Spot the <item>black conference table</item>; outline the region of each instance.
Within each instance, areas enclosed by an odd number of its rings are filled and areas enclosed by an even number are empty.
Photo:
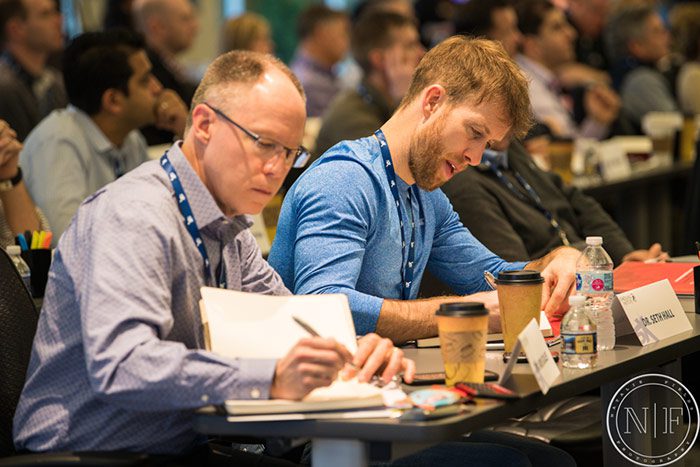
[[[602,405],[604,413],[614,392],[631,377],[646,372],[662,373],[680,379],[680,357],[700,350],[700,316],[694,313],[686,313],[693,329],[673,337],[642,347],[633,335],[618,337],[615,350],[599,353],[597,367],[586,370],[563,369],[558,362],[562,373],[546,395],[541,393],[528,365],[518,364],[505,385],[523,395],[521,399],[506,402],[485,400],[471,406],[468,412],[440,419],[420,422],[394,419],[316,420],[232,423],[213,407],[201,409],[195,419],[195,426],[198,431],[209,435],[236,436],[310,438],[313,444],[312,465],[340,467],[368,465],[370,446],[383,449],[383,453],[397,458],[444,441],[459,439],[461,435],[528,413],[535,409],[597,388],[601,389]],[[415,360],[419,371],[427,372],[441,369],[439,348],[407,348],[406,355]],[[612,446],[604,431],[604,466],[628,465]],[[487,368],[500,374],[504,367],[500,352],[488,352]],[[673,466],[683,464],[683,458]]]

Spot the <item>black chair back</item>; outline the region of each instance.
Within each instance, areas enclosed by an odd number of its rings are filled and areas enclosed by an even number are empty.
[[[12,440],[12,422],[18,401],[23,387],[30,358],[33,340],[36,330],[38,319],[38,313],[32,299],[10,257],[4,250],[0,247],[0,458],[11,455],[15,452]]]

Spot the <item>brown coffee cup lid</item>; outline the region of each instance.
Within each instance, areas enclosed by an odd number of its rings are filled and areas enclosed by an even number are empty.
[[[535,284],[544,282],[544,280],[539,272],[534,270],[517,270],[513,271],[503,271],[499,272],[496,282],[498,284],[508,285],[515,284]]]
[[[435,316],[464,317],[473,317],[487,315],[488,311],[482,302],[456,302],[454,303],[443,303],[437,311]]]

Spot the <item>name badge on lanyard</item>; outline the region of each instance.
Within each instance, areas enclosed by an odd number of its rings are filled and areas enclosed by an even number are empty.
[[[411,219],[411,235],[410,242],[406,243],[400,206],[400,202],[398,188],[396,181],[396,176],[387,142],[385,136],[381,130],[378,130],[374,133],[379,142],[386,174],[395,203],[398,215],[401,235],[402,253],[402,266],[401,270],[402,282],[402,299],[406,300],[410,299],[410,290],[413,279],[413,271],[415,255],[415,222]],[[408,247],[407,263],[404,266],[403,259],[403,254]]]
[[[188,231],[204,262],[204,271],[205,279],[208,284],[214,282],[214,275],[211,269],[211,264],[194,215],[183,187],[175,169],[172,165],[168,157],[168,151],[166,151],[160,160],[161,166],[166,172],[174,190],[179,209],[184,221],[185,226]],[[219,264],[216,285],[220,288],[226,288],[226,277],[223,256],[223,247]]]

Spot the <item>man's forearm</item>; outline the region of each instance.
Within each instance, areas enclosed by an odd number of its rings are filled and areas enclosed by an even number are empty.
[[[35,207],[26,189],[24,182],[22,181],[10,191],[0,193],[0,200],[2,204],[7,222],[14,235],[16,235],[27,230],[33,231],[40,229],[40,222],[36,212]]]
[[[461,301],[465,301],[465,297],[455,296],[444,296],[427,299],[413,300],[393,300],[385,299],[382,305],[379,318],[376,327],[376,333],[381,336],[389,338],[396,344],[412,340],[433,337],[438,334],[435,313],[442,303]]]

